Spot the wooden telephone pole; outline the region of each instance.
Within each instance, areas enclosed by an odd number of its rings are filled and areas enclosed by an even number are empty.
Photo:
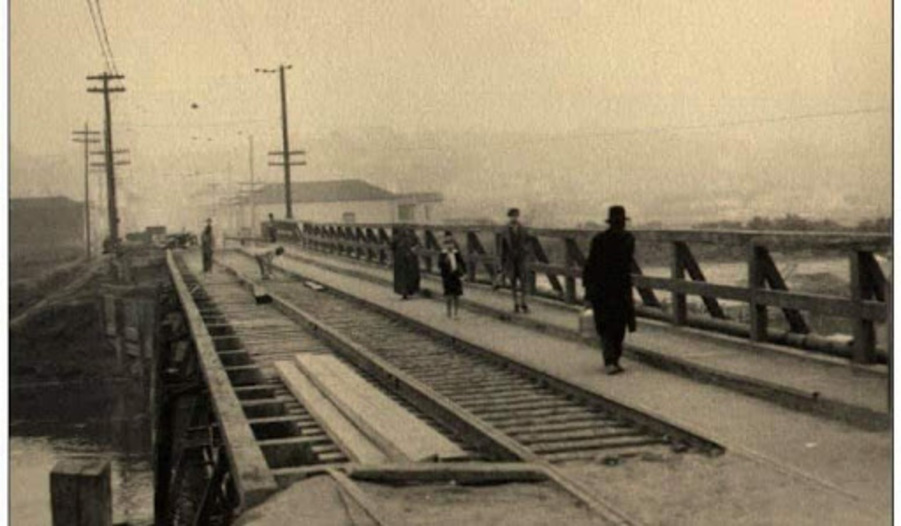
[[[91,259],[91,216],[90,205],[89,182],[89,175],[90,171],[89,164],[89,145],[99,143],[100,139],[97,137],[101,132],[94,130],[90,130],[87,122],[85,122],[84,129],[71,132],[76,136],[73,141],[84,145],[84,184],[85,206],[85,230],[86,258]]]
[[[110,80],[121,80],[125,78],[123,75],[104,73],[100,75],[88,76],[86,80],[98,80],[102,82],[102,87],[87,88],[89,93],[102,93],[104,98],[105,129],[104,140],[105,165],[107,177],[107,193],[108,207],[109,237],[112,250],[118,254],[119,240],[118,224],[119,220],[116,199],[115,163],[113,157],[114,153],[113,148],[110,94],[124,92],[125,87],[110,87]]]
[[[286,91],[285,71],[292,68],[291,64],[287,65],[281,64],[277,70],[271,69],[263,69],[257,68],[255,71],[259,73],[278,73],[280,82],[282,133],[283,150],[269,152],[269,156],[282,156],[282,161],[269,161],[270,166],[284,166],[285,189],[284,191],[286,210],[286,218],[293,219],[292,199],[291,190],[291,166],[303,166],[307,163],[303,160],[295,161],[290,160],[292,155],[305,155],[303,150],[291,151],[289,145]]]

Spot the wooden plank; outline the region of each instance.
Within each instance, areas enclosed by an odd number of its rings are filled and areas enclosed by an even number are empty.
[[[641,286],[636,280],[643,275],[642,271],[637,261],[633,258],[630,264],[633,277],[633,282],[642,300],[642,303],[646,306],[656,308],[661,308],[661,305],[654,292],[651,288]]]
[[[279,488],[257,443],[241,404],[219,359],[212,339],[207,330],[200,313],[177,267],[171,251],[167,251],[167,265],[194,343],[197,356],[213,408],[220,426],[220,432],[227,449],[231,476],[237,488],[242,507],[251,507],[263,500]]]
[[[788,291],[788,287],[771,256],[767,250],[763,249],[759,251],[761,270],[765,280],[773,290]],[[808,334],[810,330],[802,314],[797,309],[787,308],[782,308],[783,313],[790,326],[792,332],[803,334]]]
[[[679,243],[679,249],[681,253],[682,262],[684,269],[692,280],[698,282],[706,282],[706,279],[698,263],[687,244],[683,243]],[[727,318],[719,304],[715,296],[702,296],[702,299],[709,314],[714,318],[723,319]]]
[[[452,463],[375,466],[353,466],[346,469],[351,479],[387,484],[404,484],[417,483],[424,484],[447,483],[484,485],[516,482],[525,483],[548,481],[548,475],[544,470],[531,464],[495,462],[468,462],[466,463]]]
[[[307,377],[352,421],[360,428],[362,423],[376,435],[369,437],[381,445],[386,442],[390,444],[409,460],[420,461],[431,459],[449,460],[467,458],[467,454],[458,446],[401,407],[384,393],[365,380],[353,369],[333,355],[313,354],[297,354],[295,360]]]
[[[631,231],[639,243],[669,243],[677,241],[691,243],[714,244],[724,246],[744,246],[754,243],[772,248],[817,248],[871,250],[889,250],[892,243],[892,235],[882,234],[833,232],[809,232],[710,230],[647,230],[637,229]],[[438,225],[422,223],[406,223],[402,226],[415,229],[446,230],[455,233],[463,233],[469,231],[496,233],[502,232],[505,227],[501,225]],[[596,234],[597,230],[587,229],[531,228],[532,234],[546,237],[587,239]],[[389,223],[360,223],[355,226],[371,228],[383,228],[395,226]],[[330,226],[326,224],[309,223],[313,225]]]
[[[348,419],[339,411],[337,407],[318,390],[297,368],[292,361],[277,361],[273,364],[276,369],[280,378],[289,390],[347,455],[355,462],[378,464],[388,462],[387,456]]]

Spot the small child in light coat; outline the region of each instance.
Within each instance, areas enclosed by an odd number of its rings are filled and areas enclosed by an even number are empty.
[[[458,313],[459,298],[463,293],[462,277],[467,272],[465,261],[454,240],[451,232],[445,232],[442,244],[442,249],[439,257],[438,264],[441,274],[446,301],[447,309],[447,317],[458,318]]]

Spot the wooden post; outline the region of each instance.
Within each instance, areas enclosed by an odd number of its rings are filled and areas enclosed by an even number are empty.
[[[892,301],[893,295],[890,280],[886,280],[884,284],[884,297],[886,302],[887,314],[886,322],[887,340],[886,348],[888,372],[888,410],[891,414],[893,407],[893,367],[893,306]]]
[[[681,292],[674,291],[671,293],[672,303],[672,312],[673,324],[677,326],[685,325],[687,318],[687,308],[686,295]],[[684,280],[685,276],[685,265],[683,264],[682,251],[680,246],[680,242],[673,242],[671,245],[671,278],[674,280]]]
[[[565,298],[568,303],[576,303],[578,299],[575,274],[580,271],[585,264],[585,258],[574,238],[564,238],[567,274],[565,276]]]
[[[112,510],[110,468],[109,461],[98,459],[68,459],[57,462],[50,475],[52,519],[53,526],[110,526],[112,522]]]
[[[763,289],[765,285],[765,277],[762,266],[762,253],[765,249],[758,246],[752,241],[748,247],[748,285],[750,292],[749,309],[750,331],[750,340],[764,343],[767,339],[768,321],[768,314],[766,304],[757,304],[757,291]]]
[[[502,260],[502,256],[505,242],[503,236],[500,232],[496,232],[495,235],[495,252],[494,252],[497,263],[497,270],[495,277],[494,286],[499,287],[503,287],[505,283],[505,272],[504,261]]]
[[[390,250],[391,244],[391,240],[384,228],[378,228],[378,242],[380,245],[379,256],[379,260],[382,265],[389,265],[393,260],[393,255]]]
[[[873,295],[872,280],[868,271],[867,258],[870,255],[866,252],[852,251],[850,258],[850,273],[851,299],[861,307],[863,301],[872,299]],[[865,319],[859,316],[852,319],[853,329],[853,343],[852,360],[857,363],[867,364],[875,362],[875,333],[873,321]]]
[[[481,255],[478,249],[480,248],[476,232],[465,232],[466,236],[466,241],[468,264],[468,278],[471,283],[476,281],[478,261],[477,257]]]

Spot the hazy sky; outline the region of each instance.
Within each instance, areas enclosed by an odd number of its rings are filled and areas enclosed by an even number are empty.
[[[117,147],[130,148],[133,166],[123,171],[123,191],[139,197],[148,209],[165,209],[172,201],[153,192],[172,187],[178,173],[220,171],[230,162],[235,173],[246,172],[246,134],[254,133],[258,153],[279,147],[277,77],[253,73],[253,68],[292,63],[288,78],[293,143],[303,145],[335,132],[352,135],[371,128],[393,129],[423,147],[441,133],[556,135],[558,140],[582,142],[575,156],[590,152],[604,169],[590,174],[581,164],[561,173],[558,160],[530,159],[535,192],[544,187],[557,198],[580,197],[580,188],[624,194],[620,186],[654,187],[660,179],[686,173],[677,190],[709,191],[713,184],[721,194],[754,178],[796,191],[823,184],[827,196],[854,187],[852,201],[872,199],[887,207],[891,182],[891,2],[852,0],[537,1],[523,2],[448,1],[245,1],[106,0],[101,2],[115,58],[128,92],[115,96],[114,119]],[[85,2],[13,0],[10,7],[12,187],[14,196],[56,191],[78,197],[80,156],[68,133],[86,120],[100,127],[101,96],[87,94],[85,76],[105,69]],[[477,155],[483,160],[445,182],[479,180],[472,173],[502,165],[511,152]],[[43,162],[66,166],[61,172],[37,169],[17,178],[18,170]],[[260,154],[256,162],[261,177],[277,178]],[[312,164],[303,176],[335,172],[317,164]],[[561,178],[560,185],[547,185],[540,174]]]

